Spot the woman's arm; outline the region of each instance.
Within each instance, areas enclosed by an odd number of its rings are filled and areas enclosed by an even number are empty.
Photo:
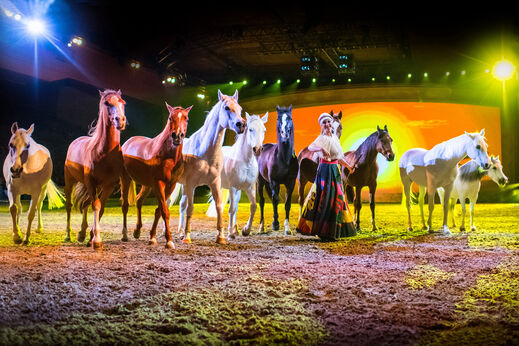
[[[329,157],[329,152],[325,149],[313,143],[312,143],[308,146],[308,150],[312,152],[321,152],[323,156],[323,158],[325,158]]]
[[[346,167],[346,170],[347,168],[350,174],[354,171],[354,167],[352,167],[344,160],[344,156],[338,159],[338,163],[344,167]]]

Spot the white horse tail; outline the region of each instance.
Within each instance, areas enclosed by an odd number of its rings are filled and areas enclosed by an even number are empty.
[[[129,189],[128,194],[128,202],[130,206],[135,206],[136,204],[137,199],[136,194],[136,185],[134,181],[132,180],[131,180]]]
[[[215,218],[217,217],[216,206],[211,192],[209,192],[208,204],[209,202],[210,204],[206,214],[209,217]],[[229,200],[229,189],[221,189],[220,192],[221,192],[222,202],[222,210]]]
[[[47,184],[47,189],[46,194],[48,201],[48,208],[49,210],[54,209],[58,209],[64,207],[64,197],[63,193],[55,184],[52,180],[49,180]]]
[[[179,183],[177,183],[173,191],[166,202],[167,202],[168,208],[172,207],[175,204],[179,202],[183,191],[183,185]]]
[[[88,209],[88,204],[86,204],[90,199],[87,188],[86,187],[83,183],[78,182],[75,186],[72,193],[72,200],[74,209],[78,210],[78,208],[80,212],[83,212],[83,208],[86,206]]]

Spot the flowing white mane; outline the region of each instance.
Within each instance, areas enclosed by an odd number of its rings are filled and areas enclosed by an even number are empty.
[[[211,146],[214,146],[218,135],[219,117],[223,103],[222,101],[218,101],[209,112],[202,127],[189,137],[184,140],[183,150],[183,154],[199,156],[203,156]]]

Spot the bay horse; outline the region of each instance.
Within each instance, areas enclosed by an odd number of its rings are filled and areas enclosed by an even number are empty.
[[[408,213],[408,230],[412,230],[410,210],[410,189],[413,182],[420,186],[419,201],[423,228],[432,233],[432,213],[434,209],[434,198],[437,188],[443,187],[445,201],[449,201],[458,170],[458,163],[467,156],[476,161],[477,165],[484,170],[489,170],[490,162],[487,151],[487,145],[485,141],[483,128],[480,133],[466,133],[435,145],[432,149],[415,148],[407,150],[401,157],[399,163],[400,175],[406,200],[406,206]],[[448,203],[443,204],[443,235],[451,235],[447,224],[448,210]],[[426,228],[423,210],[423,204],[426,187],[428,195],[429,215]]]
[[[265,200],[263,194],[263,188],[265,187],[272,201],[274,214],[273,217],[272,230],[279,230],[278,209],[280,186],[283,183],[286,187],[285,212],[284,230],[286,235],[294,233],[290,230],[289,218],[291,203],[291,199],[299,169],[298,161],[294,151],[294,127],[292,119],[292,104],[288,107],[281,107],[277,106],[277,143],[268,143],[263,145],[261,154],[258,157],[258,167],[259,171],[258,180],[258,188],[261,217],[259,232],[264,234],[264,206]]]
[[[508,179],[503,172],[503,168],[499,156],[495,157],[492,155],[490,158],[491,164],[488,170],[482,170],[475,160],[470,160],[458,168],[458,172],[456,177],[450,197],[449,206],[449,211],[452,227],[456,227],[454,216],[454,208],[458,199],[459,199],[462,211],[462,218],[460,231],[465,231],[466,199],[469,199],[470,209],[470,228],[472,232],[477,230],[474,224],[474,219],[475,205],[477,201],[481,185],[481,179],[487,175],[497,184],[502,188],[508,183]],[[444,196],[444,188],[437,188],[442,204],[445,203]]]
[[[70,222],[72,203],[72,196],[75,203],[83,213],[83,219],[81,230],[78,234],[78,241],[83,243],[86,233],[88,204],[91,204],[94,214],[94,222],[89,243],[94,249],[102,248],[99,223],[103,213],[105,203],[117,185],[124,169],[122,152],[120,145],[120,131],[124,130],[126,125],[126,119],[124,107],[125,103],[121,96],[121,91],[109,90],[99,91],[100,97],[98,118],[96,125],[89,130],[88,135],[77,138],[69,145],[64,167],[66,208],[67,214],[66,242],[70,242],[70,233],[71,229]],[[71,195],[74,187],[74,196]]]
[[[348,199],[353,202],[354,208],[355,224],[357,231],[361,231],[360,224],[360,211],[362,207],[361,194],[362,188],[367,186],[369,190],[369,200],[372,218],[371,217],[372,228],[373,232],[377,230],[375,219],[375,195],[377,186],[378,166],[376,160],[378,153],[384,156],[387,161],[393,161],[395,157],[392,147],[392,139],[388,131],[386,124],[382,130],[378,125],[377,130],[367,137],[356,150],[349,151],[344,153],[344,160],[354,169],[351,173],[344,169],[341,174],[343,183]]]
[[[250,211],[249,218],[246,225],[241,230],[243,235],[246,236],[250,234],[255,213],[257,208],[256,199],[256,186],[258,175],[258,168],[257,157],[261,152],[266,129],[264,124],[268,121],[268,112],[263,116],[246,114],[247,125],[244,133],[236,136],[235,143],[231,146],[223,146],[222,149],[224,160],[221,175],[221,188],[229,190],[229,216],[228,237],[233,239],[238,232],[236,216],[242,190],[244,190],[248,197],[250,205]],[[213,200],[206,215],[212,216],[215,209],[215,205]],[[224,198],[223,202],[224,206],[226,202]]]
[[[238,102],[238,90],[232,97],[223,94],[218,89],[218,101],[209,112],[202,127],[190,136],[184,140],[183,149],[184,173],[180,178],[179,183],[170,197],[169,201],[175,201],[181,190],[182,196],[180,202],[178,231],[184,232],[183,243],[190,243],[191,222],[194,205],[194,191],[197,186],[209,185],[216,206],[217,216],[217,233],[216,243],[225,245],[226,239],[223,234],[222,202],[221,191],[221,172],[223,165],[222,145],[226,129],[230,129],[239,134],[243,133],[246,125],[245,121],[241,116],[242,108]]]
[[[155,218],[150,233],[149,245],[157,245],[156,230],[159,217],[162,216],[165,228],[166,248],[174,248],[169,225],[170,212],[166,202],[183,172],[182,148],[187,129],[188,119],[188,114],[192,106],[185,109],[181,107],[172,107],[166,103],[169,114],[165,128],[154,138],[139,136],[131,137],[123,144],[122,149],[125,169],[121,178],[121,191],[123,218],[123,235],[127,227],[127,215],[130,196],[135,187],[135,182],[143,186],[137,198],[137,224],[134,233],[134,238],[139,238],[142,225],[141,209],[146,196],[153,190],[159,204],[155,212]]]
[[[63,206],[63,196],[51,179],[53,168],[52,160],[48,149],[35,141],[32,137],[34,129],[34,123],[27,130],[19,128],[16,121],[11,127],[11,136],[9,142],[9,152],[4,161],[3,168],[3,174],[6,182],[9,204],[13,225],[13,240],[16,245],[22,243],[26,246],[29,242],[32,222],[37,211],[38,217],[38,226],[36,232],[41,232],[43,229],[41,210],[44,199],[48,197],[48,209],[58,208]],[[20,236],[19,217],[22,211],[22,207],[20,197],[23,193],[31,196],[31,200],[28,215],[28,220],[27,229],[23,241]]]
[[[318,153],[308,150],[308,147],[304,147],[299,153],[297,157],[299,165],[299,170],[297,178],[298,184],[298,193],[299,215],[301,216],[303,206],[305,198],[305,187],[308,182],[313,183],[316,175],[320,157]],[[332,116],[333,120],[332,126],[335,134],[340,139],[342,132],[342,125],[341,121],[342,117],[342,110],[338,114],[334,114],[332,109],[329,114]]]

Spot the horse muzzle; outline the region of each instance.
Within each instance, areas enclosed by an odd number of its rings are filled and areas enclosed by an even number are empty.
[[[393,161],[395,157],[395,154],[393,153],[389,153],[391,154],[387,154],[386,157],[387,161]]]
[[[15,169],[12,167],[10,168],[11,176],[14,178],[18,178],[20,177],[23,170],[23,167],[22,167]]]
[[[172,139],[173,144],[177,146],[181,144],[182,143],[184,138],[185,138],[185,134],[183,133],[181,133],[177,135],[176,133],[172,133],[171,137]]]
[[[504,187],[507,183],[508,185],[508,179],[506,178],[502,178],[500,179],[499,179],[498,183],[500,187]]]
[[[235,127],[236,125],[237,130],[237,134],[241,134],[245,131],[246,125],[246,123],[241,121],[240,122],[236,122]]]
[[[255,156],[259,156],[262,152],[263,151],[263,147],[261,146],[255,146],[257,147],[253,147],[253,152]]]

